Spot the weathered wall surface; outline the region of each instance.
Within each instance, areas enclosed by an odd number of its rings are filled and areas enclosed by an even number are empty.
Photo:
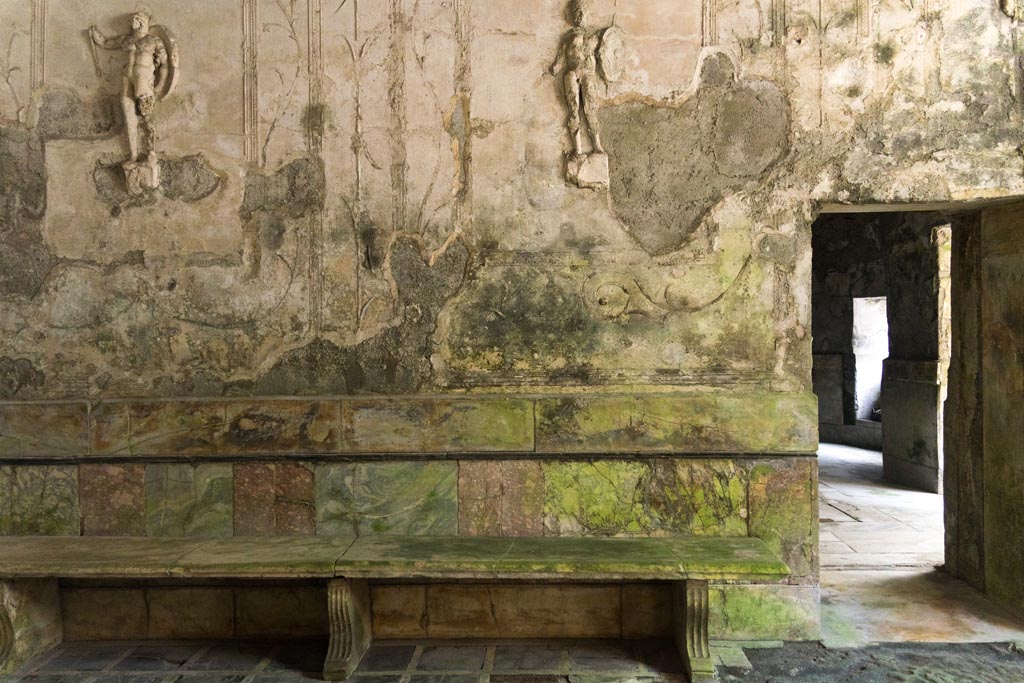
[[[601,165],[573,158],[560,70],[548,71],[570,26],[562,0],[503,2],[479,0],[153,0],[154,19],[177,34],[182,77],[173,95],[156,105],[160,189],[131,194],[123,176],[125,123],[117,103],[124,53],[90,50],[86,28],[95,22],[106,35],[125,31],[134,0],[56,2],[1,0],[0,5],[0,309],[0,506],[6,533],[231,534],[240,499],[276,500],[274,517],[251,517],[241,532],[308,533],[340,523],[366,532],[459,530],[477,495],[456,480],[480,452],[524,454],[541,462],[543,504],[531,498],[531,529],[545,533],[748,533],[772,539],[813,594],[814,489],[816,424],[810,369],[810,221],[822,203],[949,201],[1024,193],[1019,133],[1022,118],[1013,23],[992,0],[948,0],[913,6],[895,2],[813,0],[761,3],[594,0],[588,27],[618,27],[625,49],[600,64],[609,81],[592,87],[608,160],[607,189],[581,189]],[[606,480],[602,467],[637,485],[638,498],[593,497]],[[401,523],[367,521],[383,490],[397,511],[428,509]],[[757,525],[754,498],[790,497],[786,513]],[[113,485],[118,515],[106,516],[89,497]],[[514,489],[517,472],[501,470],[486,479]],[[461,462],[403,460],[403,456],[457,455]],[[640,453],[666,465],[607,458]],[[286,465],[260,456],[297,456]]]
[[[1020,205],[1009,208],[987,211],[982,213],[981,280],[981,302],[982,408],[984,457],[985,583],[987,591],[1019,609],[1024,609],[1024,548],[1013,540],[1024,537],[1024,515],[1019,504],[1024,488],[1024,450],[1021,443],[1021,402],[1024,398],[1024,364],[1021,350],[1024,346],[1024,303],[1018,293],[1024,281],[1024,246]]]

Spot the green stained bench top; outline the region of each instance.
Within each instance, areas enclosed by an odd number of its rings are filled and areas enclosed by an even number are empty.
[[[88,578],[130,577],[135,578],[188,577],[223,578],[326,578],[340,576],[355,578],[490,579],[570,579],[575,581],[705,579],[737,580],[783,578],[791,572],[785,563],[773,555],[764,542],[755,538],[488,538],[379,535],[358,537],[298,537],[198,539],[165,539],[81,537],[0,537],[0,578],[35,577]]]

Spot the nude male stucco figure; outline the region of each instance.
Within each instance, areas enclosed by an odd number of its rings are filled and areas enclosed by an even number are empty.
[[[122,76],[121,93],[121,105],[124,115],[130,157],[125,164],[126,178],[131,194],[142,190],[134,184],[141,182],[143,187],[154,189],[159,184],[157,160],[157,133],[154,118],[155,104],[173,92],[178,76],[178,54],[175,40],[165,28],[152,26],[149,13],[140,11],[131,15],[131,31],[124,35],[106,38],[94,25],[89,31],[93,44],[107,50],[124,50],[129,58]],[[143,150],[140,144],[140,126],[145,147],[145,162],[150,172],[149,179],[141,179],[134,173],[143,159]]]
[[[573,153],[567,163],[567,178],[578,186],[596,189],[607,186],[607,159],[601,139],[600,126],[597,114],[599,88],[602,83],[616,81],[621,73],[621,58],[622,40],[620,31],[614,26],[595,31],[588,28],[589,14],[584,0],[570,0],[569,11],[572,27],[563,38],[555,60],[549,68],[549,74],[558,77],[561,73],[564,98],[568,109],[567,123],[573,143]],[[586,144],[587,136],[590,141],[590,150]]]

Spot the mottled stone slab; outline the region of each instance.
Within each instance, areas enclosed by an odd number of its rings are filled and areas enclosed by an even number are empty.
[[[79,466],[79,494],[82,522],[82,534],[88,536],[144,536],[146,531],[145,504],[145,465],[84,464]]]
[[[89,405],[83,401],[62,403],[20,403],[0,404],[0,457],[75,456],[80,456],[89,454]]]
[[[200,577],[247,577],[258,578],[281,577],[333,577],[336,562],[350,546],[354,536],[323,538],[276,537],[256,538],[231,538],[219,539],[197,546],[177,559],[174,571],[182,575]]]
[[[0,467],[0,535],[78,536],[80,532],[78,477],[78,467],[69,466],[9,465]]]
[[[746,536],[748,532],[748,474],[746,464],[741,461],[712,459],[665,459],[651,461],[651,478],[645,494],[648,509],[657,521],[657,528],[681,535],[708,536]]]
[[[90,429],[94,455],[206,455],[217,454],[222,450],[226,428],[228,404],[220,401],[167,401],[163,402],[131,402],[113,403],[94,410]]]
[[[426,585],[396,584],[393,585],[374,585],[371,589],[371,601],[373,616],[373,636],[380,639],[427,638]]]
[[[343,443],[344,450],[358,452],[404,453],[475,452],[530,452],[534,446],[533,402],[527,399],[502,398],[498,399],[418,399],[349,401],[344,404],[345,429]]]
[[[572,397],[539,399],[537,403],[537,451],[544,453],[579,452],[672,452],[684,453],[793,452],[813,453],[817,447],[817,400],[813,394],[761,393]]]
[[[672,586],[668,583],[645,583],[641,584],[626,584],[621,587],[623,608],[621,618],[622,638],[629,640],[664,638],[669,637],[673,632]]]
[[[57,580],[48,579],[20,579],[0,582],[0,676],[13,671],[26,662],[40,655],[61,642],[62,634],[60,591]]]
[[[790,566],[795,576],[817,576],[819,560],[818,530],[819,526],[818,503],[817,460],[802,459],[778,459],[758,462],[750,470],[749,501],[750,512],[749,523],[750,534],[764,540],[770,548]]]
[[[181,557],[208,541],[197,539],[117,538],[82,537],[71,538],[3,537],[0,541],[0,577],[55,577],[78,578],[135,577],[166,577],[172,574]]]
[[[354,534],[407,534],[446,535],[458,533],[458,465],[454,462],[422,462],[407,461],[394,463],[322,464],[316,468],[317,533],[321,535]]]
[[[231,536],[233,527],[233,499],[232,466],[228,464],[148,464],[146,468],[145,495],[147,536],[206,537]]]
[[[709,632],[714,639],[749,641],[795,641],[816,640],[820,638],[820,591],[818,586],[770,585],[711,585],[709,595],[710,601]]]
[[[333,453],[338,451],[339,445],[341,407],[337,401],[302,401],[265,400],[251,403],[230,403],[227,409],[227,423],[220,452],[234,454]]]
[[[194,588],[168,588],[147,590],[148,616],[148,637],[155,639],[200,639],[231,638],[234,634],[234,598],[231,588],[198,587]]]
[[[247,588],[235,588],[235,637],[320,637],[328,633],[327,596],[326,588],[319,586],[299,586],[295,587]]]
[[[651,533],[659,523],[645,498],[653,476],[649,462],[625,460],[596,460],[594,461],[544,462],[545,502],[544,506],[545,532],[549,536],[600,535],[609,536],[629,534],[640,535]]]
[[[545,527],[547,535],[570,536],[591,535],[608,536],[668,533],[675,535],[716,536],[747,536],[747,470],[744,464],[731,460],[687,458],[647,460],[546,461],[544,465],[545,499]]]
[[[610,539],[530,538],[505,539],[456,537],[434,538],[419,536],[368,536],[358,538],[339,561],[336,570],[339,575],[384,578],[541,578],[583,574],[589,579],[637,579],[781,577],[789,573],[788,567],[771,553],[761,540],[750,538],[614,538]]]
[[[475,536],[543,536],[544,472],[540,461],[526,460],[462,460],[459,464],[459,534]]]
[[[429,638],[612,638],[620,635],[620,587],[616,585],[492,585],[441,584],[427,586],[427,629]]]
[[[304,463],[281,462],[277,463],[235,463],[234,468],[234,533],[239,536],[304,535],[315,535],[316,524],[314,466]]]
[[[64,588],[61,593],[64,635],[68,641],[128,640],[145,636],[147,632],[148,608],[144,589],[121,588]]]

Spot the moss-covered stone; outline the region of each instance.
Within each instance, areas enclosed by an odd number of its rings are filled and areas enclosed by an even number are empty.
[[[0,535],[25,536],[78,536],[80,531],[78,467],[72,466],[22,465],[0,466]]]
[[[749,478],[749,530],[751,535],[761,538],[781,557],[789,564],[795,576],[816,576],[818,569],[818,524],[817,461],[813,459],[779,460],[760,461],[751,468]]]
[[[819,590],[817,586],[766,585],[712,585],[709,592],[710,606],[709,635],[712,639],[752,641],[795,641],[818,640],[820,636]]]
[[[650,533],[657,528],[659,520],[646,504],[652,475],[650,465],[646,463],[611,460],[590,462],[548,462],[544,465],[545,499],[544,513],[546,533],[550,535],[641,535]]]
[[[719,394],[567,397],[538,400],[537,414],[537,450],[541,452],[755,452],[814,452],[817,447],[816,415],[817,403],[814,394],[752,393],[748,394]]]

